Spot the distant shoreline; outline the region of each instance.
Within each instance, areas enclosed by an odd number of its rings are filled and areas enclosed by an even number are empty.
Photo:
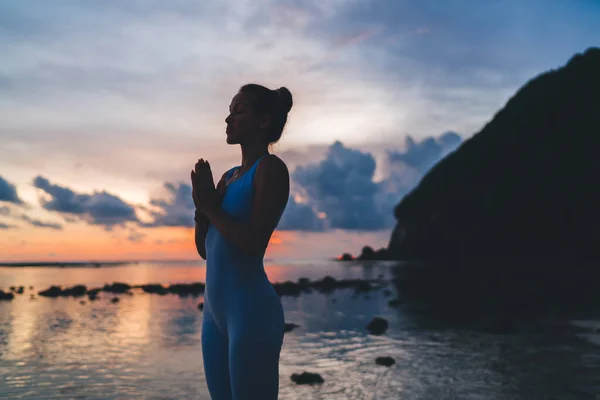
[[[126,261],[122,262],[20,262],[0,263],[0,267],[83,267],[91,267],[112,266],[129,264],[138,263],[138,261]]]
[[[22,261],[8,262],[0,262],[0,267],[57,267],[61,268],[68,267],[88,267],[93,268],[119,266],[146,263],[168,263],[166,264],[177,263],[183,264],[190,263],[202,263],[205,261],[198,258],[199,259],[169,259],[163,260],[159,259],[155,260],[137,260],[115,261],[38,261],[26,262]],[[277,262],[284,262],[291,261],[288,259],[281,259],[265,258],[264,263]],[[302,261],[323,261],[323,259],[299,259]],[[338,258],[326,258],[325,261],[338,261]]]
[[[54,261],[14,262],[0,262],[0,267],[93,267],[116,266],[133,264],[146,263],[166,262],[167,263],[178,262],[182,263],[189,262],[194,262],[198,260],[133,260],[129,261]]]

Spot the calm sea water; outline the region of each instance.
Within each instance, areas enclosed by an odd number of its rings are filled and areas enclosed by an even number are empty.
[[[319,279],[327,275],[337,278],[390,278],[390,296],[380,290],[357,296],[350,290],[339,290],[327,295],[314,293],[282,298],[287,321],[301,326],[285,336],[280,365],[280,399],[295,399],[600,399],[600,308],[597,295],[587,296],[585,304],[568,304],[564,301],[529,308],[520,303],[487,303],[481,298],[498,297],[490,288],[502,280],[491,273],[442,273],[420,269],[417,275],[393,263],[342,263],[327,261],[268,262],[267,271],[272,283],[301,278]],[[23,399],[209,399],[204,376],[201,348],[202,312],[196,307],[203,297],[160,296],[135,290],[133,295],[121,295],[118,304],[109,302],[113,295],[101,292],[98,300],[38,297],[37,292],[53,285],[86,284],[89,288],[120,281],[130,284],[204,282],[204,265],[197,263],[142,263],[124,266],[95,268],[0,268],[0,288],[25,285],[25,293],[10,301],[0,302],[0,398]],[[290,380],[291,373],[318,372],[326,382],[315,386],[298,386]],[[368,335],[364,326],[376,315],[389,320],[389,331],[383,336]],[[390,368],[375,364],[375,357],[392,356],[397,363]],[[535,295],[532,283],[512,286],[529,296]],[[392,309],[387,301],[398,296],[403,304]],[[564,276],[554,280],[563,285]],[[565,295],[553,292],[553,299]]]

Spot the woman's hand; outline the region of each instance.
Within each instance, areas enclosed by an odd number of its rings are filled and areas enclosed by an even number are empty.
[[[220,197],[215,187],[212,173],[209,162],[201,159],[195,164],[195,169],[191,171],[192,189],[193,197],[196,209],[205,214],[219,205],[220,201]]]

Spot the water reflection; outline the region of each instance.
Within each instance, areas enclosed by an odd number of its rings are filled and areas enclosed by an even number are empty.
[[[187,346],[201,346],[200,342],[202,321],[202,315],[197,308],[197,303],[204,300],[202,297],[194,297],[190,296],[181,298],[177,296],[166,296],[162,305],[164,311],[160,314],[164,316],[160,321],[160,325],[162,333],[160,337],[162,345],[170,347]]]
[[[445,266],[373,263],[325,263],[319,266],[309,263],[270,265],[270,279],[281,282],[304,276],[314,280],[329,275],[342,279],[392,277],[390,297],[381,290],[357,296],[350,288],[326,294],[314,293],[282,298],[286,320],[300,326],[285,335],[280,365],[281,399],[448,399],[459,398],[495,400],[594,398],[600,391],[600,352],[593,340],[600,334],[600,305],[592,276],[563,272],[545,277],[523,268],[511,272],[491,268],[489,264],[473,270]],[[120,295],[118,304],[109,302],[113,295],[101,292],[99,300],[65,298],[29,300],[27,292],[11,302],[0,302],[0,381],[0,397],[23,399],[56,398],[209,398],[204,380],[200,339],[203,314],[196,307],[203,297],[147,294],[135,289],[134,295]],[[101,278],[94,269],[87,278],[81,271],[78,283],[125,281],[131,283],[197,281],[198,265],[151,267],[131,282],[121,278],[132,275],[131,271],[107,269]],[[313,387],[297,386],[288,377],[303,370],[321,373],[326,383]],[[373,316],[382,316],[389,321],[389,330],[382,336],[368,335],[365,326]],[[390,368],[375,365],[375,357],[392,356],[397,363]],[[54,283],[70,280],[66,272],[54,276]],[[397,308],[388,307],[389,299],[398,297],[402,304]],[[46,286],[48,276],[42,275],[36,287]],[[176,277],[162,282],[155,278],[168,276],[170,270]]]

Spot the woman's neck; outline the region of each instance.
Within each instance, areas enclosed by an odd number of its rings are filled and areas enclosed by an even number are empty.
[[[264,145],[244,145],[246,146],[241,146],[242,154],[241,170],[244,171],[251,167],[259,158],[267,154],[268,154],[268,147]]]

